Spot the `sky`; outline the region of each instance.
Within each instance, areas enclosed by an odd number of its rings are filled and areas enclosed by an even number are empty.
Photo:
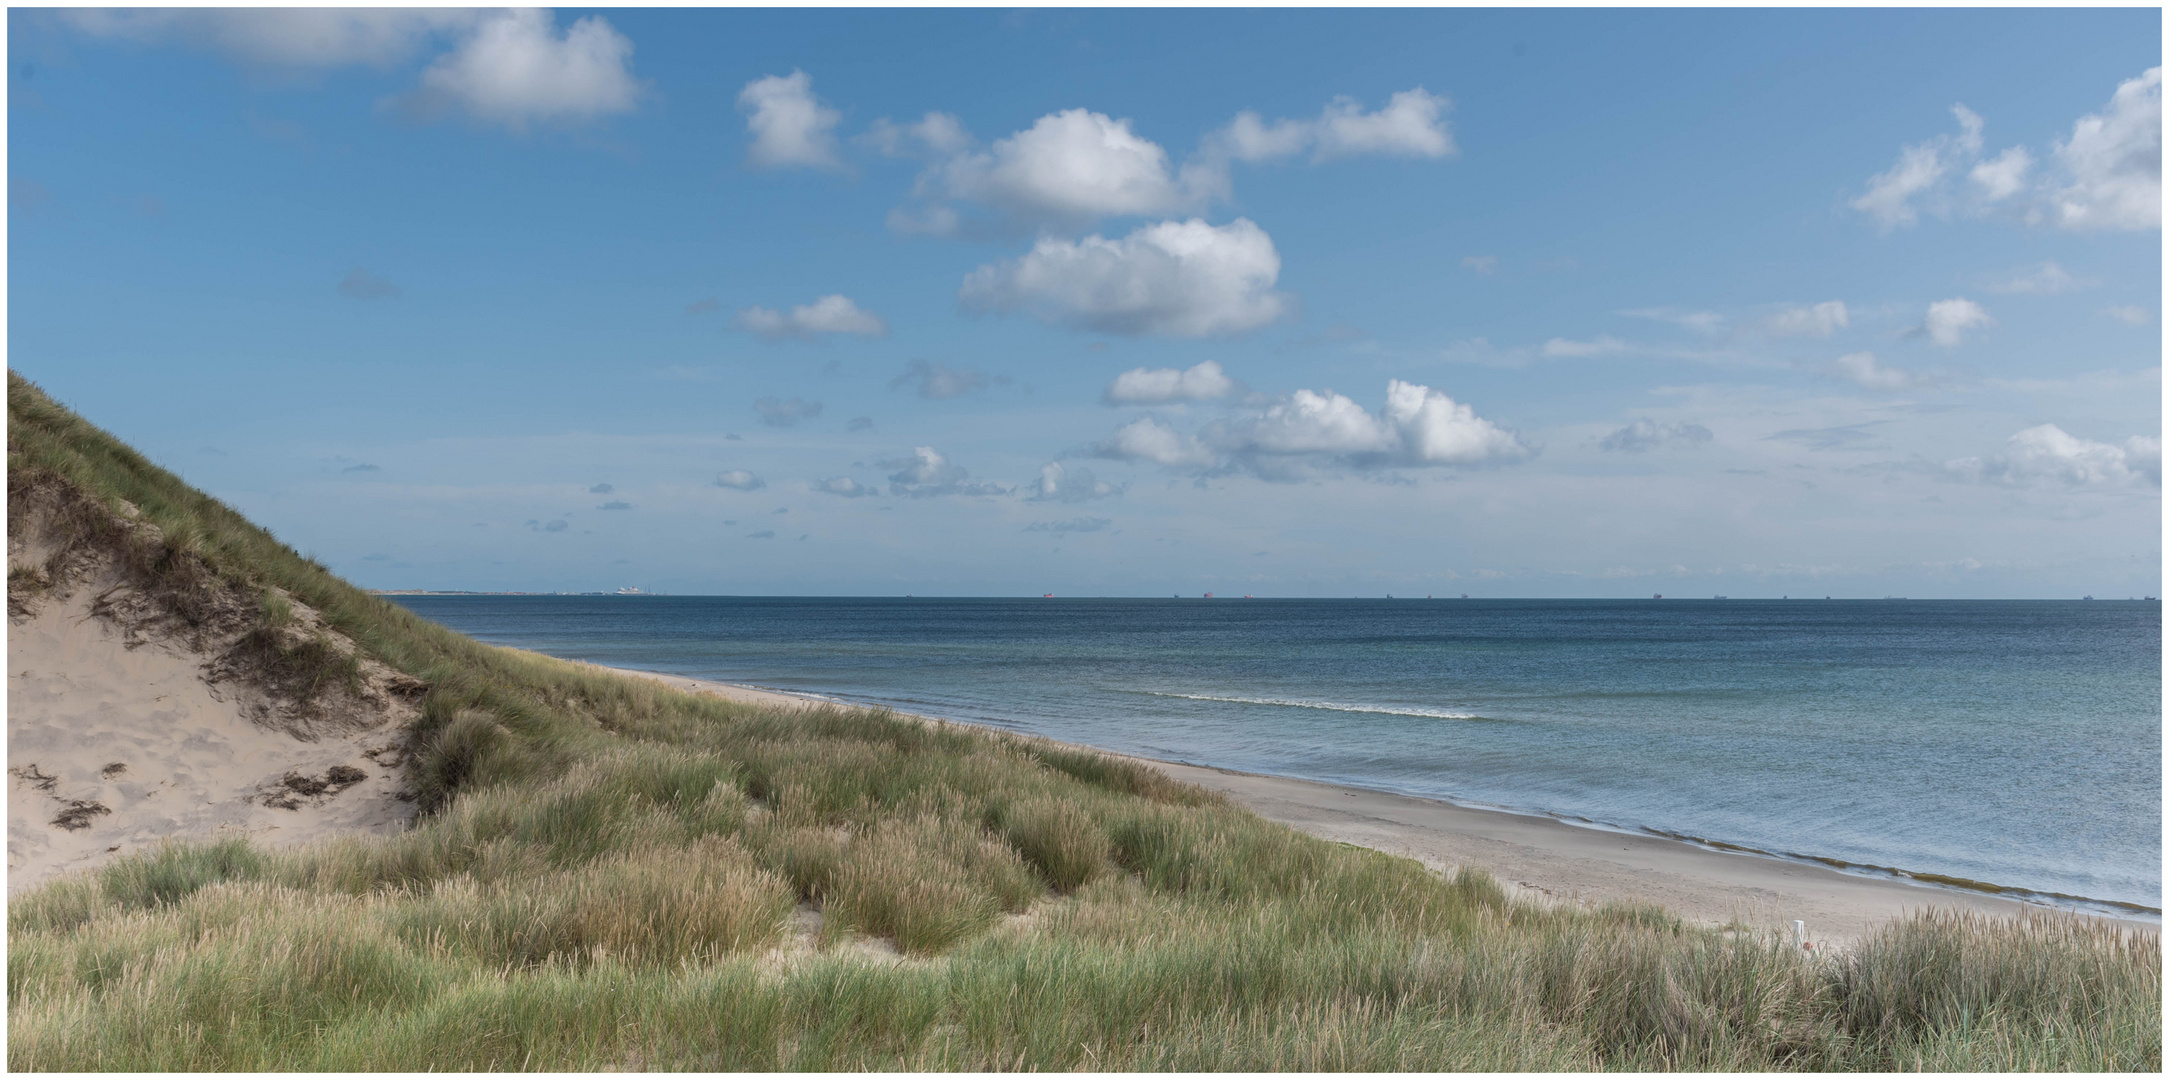
[[[363,587],[800,595],[1712,596],[2025,597],[2159,595],[2161,580],[2161,18],[2158,10],[1425,11],[9,10],[7,363],[61,401]]]

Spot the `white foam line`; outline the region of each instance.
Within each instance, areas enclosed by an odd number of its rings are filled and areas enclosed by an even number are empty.
[[[1149,695],[1194,700],[1261,705],[1356,713],[1406,716],[1441,719],[1487,719],[1477,714],[1414,709],[1401,709],[1373,706],[1360,706],[1326,702],[1277,699],[1263,699],[1150,691],[1146,691]]]

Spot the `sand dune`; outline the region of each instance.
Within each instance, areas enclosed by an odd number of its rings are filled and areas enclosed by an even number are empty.
[[[311,609],[279,591],[197,572],[183,585],[149,576],[125,547],[159,534],[125,503],[117,517],[54,483],[16,489],[11,475],[9,540],[7,889],[10,894],[166,840],[242,837],[277,847],[338,833],[397,831],[414,815],[401,765],[423,684],[366,657]],[[296,649],[346,658],[303,688],[291,664]],[[274,602],[285,611],[275,627],[263,613]],[[83,530],[84,519],[111,522],[110,528]]]
[[[201,839],[240,835],[272,845],[296,843],[333,833],[396,831],[412,816],[412,804],[399,798],[402,732],[389,722],[348,736],[307,741],[251,721],[239,688],[206,683],[205,657],[169,641],[131,644],[120,625],[92,613],[93,591],[86,588],[44,604],[32,617],[11,620],[8,641],[8,890],[11,894],[60,874],[174,837]]]

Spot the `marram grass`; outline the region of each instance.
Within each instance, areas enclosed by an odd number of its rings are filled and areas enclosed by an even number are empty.
[[[361,593],[10,377],[10,492],[60,482],[92,509],[130,507],[160,528],[132,557],[178,591],[243,588],[309,605],[375,657],[429,683],[413,779],[431,811],[408,833],[269,852],[237,841],[168,846],[16,896],[8,909],[8,1066],[18,1070],[970,1069],[1241,1070],[1931,1069],[2160,1071],[2162,1030],[2160,940],[2052,914],[2002,921],[1943,913],[1895,923],[1846,954],[1811,961],[1767,935],[1691,928],[1652,908],[1538,909],[1512,903],[1480,872],[1441,877],[1410,861],[1305,837],[1133,763],[1042,742],[855,710],[772,711],[695,697],[580,665],[480,645]],[[11,568],[11,587],[48,587],[41,568]],[[88,514],[83,542],[113,536]]]

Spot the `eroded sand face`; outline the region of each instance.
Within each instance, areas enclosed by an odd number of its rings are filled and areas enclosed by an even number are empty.
[[[12,894],[61,874],[155,845],[165,838],[212,839],[239,835],[269,845],[294,844],[337,833],[388,833],[403,830],[414,809],[401,795],[400,751],[405,734],[389,716],[376,728],[310,742],[250,722],[235,687],[206,684],[203,656],[157,639],[128,648],[121,628],[91,612],[95,590],[87,587],[46,599],[31,616],[11,619],[8,631],[8,892]]]

